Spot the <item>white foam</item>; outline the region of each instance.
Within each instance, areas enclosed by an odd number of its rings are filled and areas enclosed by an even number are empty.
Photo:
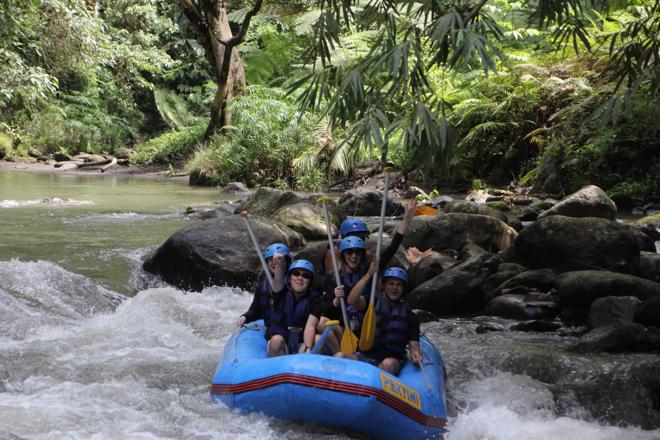
[[[17,208],[31,206],[69,206],[67,207],[76,206],[85,206],[94,205],[96,202],[89,200],[78,200],[55,197],[48,197],[50,198],[27,200],[18,200],[6,199],[0,201],[0,208]]]

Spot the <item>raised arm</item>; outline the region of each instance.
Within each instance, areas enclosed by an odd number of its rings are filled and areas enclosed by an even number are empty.
[[[367,308],[367,302],[366,298],[362,294],[362,293],[372,279],[373,275],[377,269],[375,258],[372,258],[370,262],[369,268],[367,272],[353,287],[349,295],[347,300],[349,304],[353,305],[357,310],[362,311]]]

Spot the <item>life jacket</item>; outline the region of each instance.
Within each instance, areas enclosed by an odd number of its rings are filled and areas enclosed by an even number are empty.
[[[344,287],[344,291],[346,295],[350,294],[353,287],[364,275],[367,272],[361,271],[362,267],[358,267],[357,270],[352,273],[348,273],[341,271],[339,272],[340,280]],[[364,314],[365,313],[359,311],[352,305],[346,303],[346,309],[349,320],[356,321],[357,325],[351,324],[352,330],[357,331],[361,324]],[[365,296],[365,292],[368,292],[368,285],[361,294],[361,295]]]
[[[377,352],[384,351],[399,359],[403,359],[410,335],[410,331],[408,323],[409,313],[409,309],[402,301],[394,302],[382,297],[377,299],[375,306],[376,320],[376,326],[375,343],[372,350]]]
[[[271,293],[271,289],[267,277],[263,274],[258,283],[255,293],[262,314],[261,319],[262,317],[267,328],[270,324],[271,311],[273,306],[273,297]]]
[[[304,330],[310,311],[310,301],[313,291],[310,290],[295,303],[295,294],[288,288],[282,299],[277,302],[272,312],[270,326],[268,330],[268,338],[276,333],[288,340],[289,333],[288,327],[298,327]],[[299,335],[299,342],[303,342],[303,330]]]

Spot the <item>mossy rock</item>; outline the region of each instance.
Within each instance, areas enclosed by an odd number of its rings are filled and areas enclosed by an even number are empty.
[[[656,215],[652,215],[644,217],[638,220],[637,219],[637,223],[644,224],[649,224],[653,225],[660,226],[660,214],[654,214]]]

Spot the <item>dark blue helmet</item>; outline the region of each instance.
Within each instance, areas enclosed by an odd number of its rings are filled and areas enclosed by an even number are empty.
[[[406,285],[408,284],[408,276],[407,272],[403,269],[399,267],[390,267],[384,271],[384,272],[382,277],[384,281],[387,278],[395,278],[401,281]]]
[[[344,220],[340,226],[340,237],[346,237],[352,235],[362,235],[369,236],[369,231],[364,221],[356,218],[349,218]]]
[[[349,249],[364,249],[366,248],[363,240],[356,236],[349,236],[344,238],[340,241],[339,248],[341,253]]]
[[[284,255],[290,259],[291,255],[289,248],[285,244],[279,243],[274,243],[269,246],[264,250],[263,255],[264,259],[268,260],[269,258],[273,257],[276,253],[280,253]]]
[[[309,272],[313,275],[315,273],[315,269],[311,262],[307,260],[301,259],[293,261],[293,262],[289,267],[289,272],[290,272],[296,269],[303,269]]]

